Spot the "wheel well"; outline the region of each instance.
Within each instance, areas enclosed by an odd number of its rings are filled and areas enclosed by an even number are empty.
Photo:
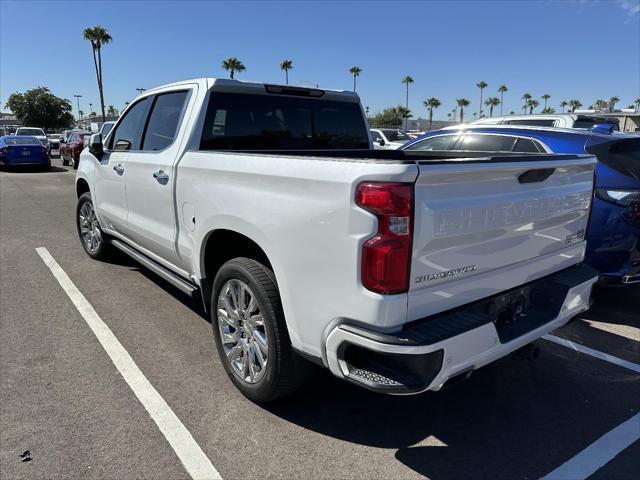
[[[90,189],[88,183],[83,179],[79,179],[77,182],[76,187],[76,191],[78,199],[82,194],[83,194],[90,191]]]
[[[238,257],[247,257],[258,261],[270,269],[273,270],[266,254],[259,245],[249,238],[236,232],[228,230],[217,230],[209,235],[203,254],[203,263],[205,267],[205,277],[209,286],[212,285],[216,274],[222,265],[229,260]]]

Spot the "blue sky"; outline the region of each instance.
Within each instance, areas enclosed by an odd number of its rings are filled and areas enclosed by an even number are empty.
[[[432,1],[277,2],[157,1],[65,1],[0,1],[0,101],[3,107],[10,93],[47,85],[56,95],[74,100],[72,94],[82,94],[81,110],[100,109],[90,44],[82,39],[82,28],[100,23],[110,31],[115,41],[103,49],[105,102],[120,108],[135,97],[137,87],[149,87],[193,77],[227,75],[220,68],[220,60],[233,55],[242,60],[248,69],[238,78],[271,82],[285,82],[278,63],[286,57],[294,61],[290,84],[313,83],[327,88],[350,89],[353,81],[347,70],[357,64],[363,70],[358,82],[358,93],[372,112],[405,102],[403,77],[410,74],[415,81],[410,90],[410,107],[416,116],[426,116],[422,101],[433,95],[442,101],[435,118],[445,119],[458,97],[471,99],[470,112],[477,111],[479,99],[476,83],[482,79],[489,84],[484,96],[493,95],[501,82],[510,88],[505,97],[505,112],[522,110],[520,97],[527,91],[537,98],[549,92],[551,106],[557,107],[558,101],[578,98],[586,106],[598,98],[619,97],[624,108],[640,95],[640,0]]]

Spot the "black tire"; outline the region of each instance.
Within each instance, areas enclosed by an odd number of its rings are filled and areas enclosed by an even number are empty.
[[[61,155],[62,160],[62,164],[63,166],[67,166],[69,165],[69,161],[67,160]]]
[[[103,260],[107,259],[111,252],[110,238],[102,232],[101,227],[97,223],[97,229],[98,229],[102,239],[97,248],[93,250],[90,248],[82,237],[80,213],[84,204],[89,203],[92,210],[94,209],[90,192],[86,192],[79,197],[76,210],[76,223],[79,239],[86,253],[92,258],[96,260]]]
[[[239,257],[226,262],[218,271],[213,284],[211,302],[211,319],[216,347],[224,368],[232,382],[248,399],[259,403],[272,401],[283,397],[299,388],[307,379],[313,368],[312,364],[301,357],[293,350],[288,333],[280,298],[274,275],[270,269],[253,259]],[[254,295],[263,318],[268,348],[265,372],[261,379],[255,383],[248,383],[239,376],[231,365],[224,351],[218,326],[218,298],[223,286],[233,278],[246,284]]]
[[[76,159],[72,157],[73,163],[73,169],[77,170],[79,165],[79,159],[76,160]]]

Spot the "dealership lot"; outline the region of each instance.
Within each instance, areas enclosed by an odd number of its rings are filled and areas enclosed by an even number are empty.
[[[623,360],[616,364],[546,340],[537,341],[541,353],[535,361],[510,356],[476,372],[469,380],[442,392],[409,397],[383,396],[364,391],[319,371],[305,389],[283,402],[263,407],[248,402],[228,381],[215,353],[209,323],[198,302],[191,300],[123,256],[110,263],[93,262],[83,251],[75,234],[73,172],[55,160],[51,172],[20,170],[0,172],[0,225],[1,243],[0,324],[1,404],[0,461],[2,478],[43,477],[95,478],[190,478],[184,463],[185,444],[175,445],[172,434],[162,433],[133,390],[126,374],[114,365],[103,342],[98,339],[46,263],[36,248],[44,247],[115,337],[177,418],[222,478],[435,478],[541,478],[573,459],[577,479],[590,469],[579,453],[637,414],[640,409],[640,373],[632,367],[640,364],[640,288],[598,291],[592,310],[554,335]],[[636,478],[640,467],[640,443],[637,439],[617,456],[613,452],[591,478]]]

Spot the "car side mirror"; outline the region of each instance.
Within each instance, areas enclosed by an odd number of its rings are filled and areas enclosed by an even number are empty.
[[[385,140],[384,139],[380,139],[379,141],[379,145],[382,146],[386,145],[385,144]]]
[[[65,139],[61,137],[59,140],[60,145],[61,144],[66,143]]]
[[[104,150],[102,140],[102,134],[93,134],[90,138],[89,146],[89,150],[92,155],[99,159],[102,157]]]
[[[131,142],[123,139],[119,139],[116,143],[113,149],[115,151],[126,151],[130,150],[131,146]]]

